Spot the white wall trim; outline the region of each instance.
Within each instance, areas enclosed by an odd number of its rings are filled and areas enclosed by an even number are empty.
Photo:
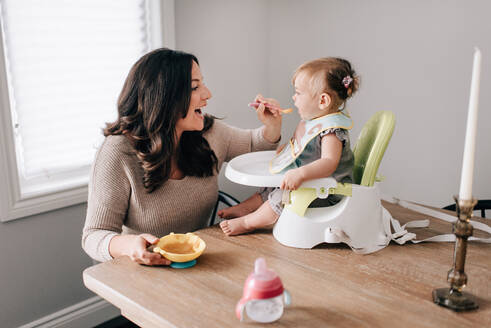
[[[3,48],[3,35],[0,33],[0,177],[1,181],[4,181],[0,190],[0,221],[5,221],[12,216],[10,214],[12,206],[15,202],[14,198],[16,181],[16,169],[17,165],[16,161],[13,136],[12,121],[10,113],[10,109],[8,88],[4,53]]]
[[[147,20],[149,21],[148,32],[151,38],[150,43],[151,49],[165,47],[173,49],[175,48],[175,5],[174,0],[147,0],[146,4],[147,12]]]
[[[162,19],[161,14],[162,10],[161,8],[163,4],[161,0],[146,0],[145,4],[146,6],[147,31],[149,38],[150,51],[151,50],[162,47],[162,39],[163,41],[162,32]]]
[[[45,328],[49,327],[64,328],[83,328],[95,326],[120,315],[120,311],[109,303],[97,295],[86,300],[56,312],[44,317],[21,326],[18,328]]]

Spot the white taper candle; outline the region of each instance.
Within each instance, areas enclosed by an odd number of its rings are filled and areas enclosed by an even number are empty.
[[[460,199],[470,200],[472,196],[473,173],[474,167],[475,149],[477,125],[480,79],[481,61],[481,53],[479,49],[475,48],[473,65],[471,87],[467,120],[464,152],[459,196]]]

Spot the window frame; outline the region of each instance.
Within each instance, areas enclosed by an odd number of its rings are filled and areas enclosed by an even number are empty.
[[[0,222],[6,222],[41,213],[86,202],[88,195],[88,188],[87,184],[77,187],[58,190],[41,192],[35,195],[22,196],[21,192],[17,161],[17,155],[15,149],[14,129],[12,120],[3,42],[3,36],[0,32]],[[164,45],[170,48],[175,48],[175,0],[146,0],[147,17],[151,48],[155,49]]]

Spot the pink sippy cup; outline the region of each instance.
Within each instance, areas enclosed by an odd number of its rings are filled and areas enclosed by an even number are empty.
[[[244,318],[244,308],[249,318],[257,322],[266,323],[272,322],[277,320],[282,316],[284,307],[290,304],[290,294],[283,287],[281,280],[276,273],[271,270],[267,269],[264,258],[258,258],[255,262],[254,272],[249,275],[245,283],[242,297],[236,307],[236,315],[242,322]]]

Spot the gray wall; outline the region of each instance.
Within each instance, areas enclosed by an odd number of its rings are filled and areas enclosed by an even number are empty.
[[[80,244],[81,233],[85,216],[86,205],[84,204],[0,224],[0,309],[1,327],[16,327],[30,322],[82,301],[94,295],[85,288],[82,281],[82,270],[93,263],[82,250]]]
[[[379,170],[387,179],[381,188],[383,193],[436,206],[452,203],[452,195],[457,194],[459,190],[474,46],[479,46],[483,55],[481,77],[481,89],[476,162],[473,194],[479,198],[491,198],[491,172],[487,168],[491,159],[490,145],[491,131],[485,124],[491,121],[491,96],[489,92],[491,80],[491,40],[488,35],[491,28],[487,15],[491,10],[489,1],[390,1],[283,1],[181,1],[176,2],[177,48],[197,53],[210,88],[216,94],[209,106],[209,111],[227,116],[226,122],[243,127],[257,126],[257,119],[246,106],[258,91],[276,98],[285,106],[291,106],[293,89],[290,83],[292,72],[304,61],[324,56],[340,56],[349,59],[362,77],[361,90],[348,104],[355,121],[351,136],[354,144],[364,122],[377,110],[392,110],[397,120],[395,131]],[[236,186],[222,178],[221,183],[222,188],[243,197],[252,190]],[[285,115],[284,137],[289,137],[299,116]]]
[[[175,8],[176,32],[176,48],[195,54],[200,62],[200,67],[206,83],[213,95],[205,111],[221,118],[231,125],[248,128],[261,126],[252,108],[246,107],[258,93],[269,94],[269,71],[268,67],[270,18],[269,1],[256,0],[246,1],[186,1],[176,1]],[[241,200],[252,194],[255,189],[234,184],[224,178],[222,169],[220,181],[221,188],[236,196]]]
[[[195,53],[200,60],[204,77],[214,96],[208,107],[209,112],[226,118],[226,122],[240,127],[254,127],[259,125],[253,111],[246,106],[258,92],[277,98],[286,106],[292,106],[290,80],[293,70],[304,61],[322,56],[342,56],[351,60],[363,79],[361,89],[349,105],[356,123],[352,136],[355,141],[363,123],[377,110],[386,109],[395,111],[397,126],[379,172],[387,177],[382,192],[429,204],[440,206],[451,202],[451,195],[458,193],[471,74],[473,46],[478,44],[483,54],[483,62],[474,193],[477,197],[490,198],[491,172],[485,168],[491,160],[490,150],[491,130],[485,130],[491,118],[490,106],[491,42],[488,35],[491,25],[486,16],[491,10],[491,4],[486,1],[256,1],[209,0],[205,1],[177,0],[176,5],[176,36],[177,48]],[[82,284],[81,271],[92,263],[80,248],[80,236],[85,214],[85,204],[6,223],[0,224],[0,315],[2,327],[14,327],[34,320],[91,297],[91,293]],[[222,188],[242,198],[247,197],[254,189],[233,184],[221,177]],[[290,135],[298,116],[294,114],[285,116],[284,136]]]

